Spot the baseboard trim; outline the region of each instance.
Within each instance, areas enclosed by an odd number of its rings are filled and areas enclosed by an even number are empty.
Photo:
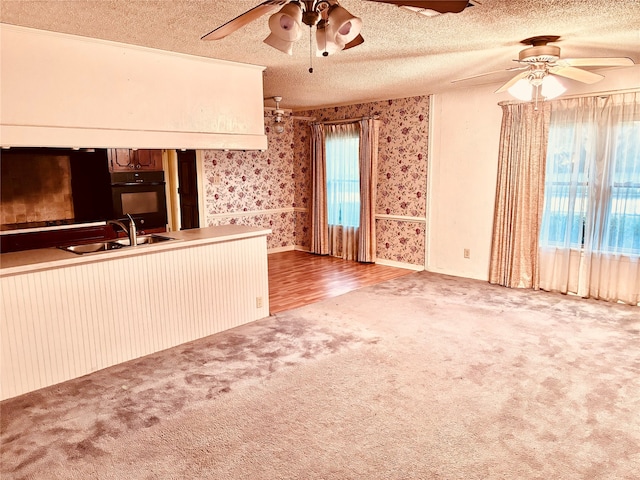
[[[267,254],[274,253],[278,253],[288,251],[299,251],[308,253],[311,251],[307,248],[302,246],[296,245],[288,245],[290,246],[276,247],[268,249]]]
[[[296,249],[294,245],[290,245],[288,246],[269,248],[267,251],[268,254],[274,253],[278,253],[287,251],[291,251]]]
[[[375,263],[381,265],[391,266],[394,267],[407,269],[417,271],[424,271],[425,269],[423,265],[418,265],[401,262],[385,259],[377,259]]]

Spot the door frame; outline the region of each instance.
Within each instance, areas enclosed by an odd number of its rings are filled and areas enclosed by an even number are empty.
[[[163,166],[166,173],[167,204],[168,218],[168,231],[178,231],[181,229],[180,206],[180,197],[178,191],[179,188],[177,150],[173,149],[171,150],[166,150],[166,155],[163,155]],[[196,158],[196,178],[198,194],[198,200],[199,220],[200,228],[207,226],[206,220],[205,203],[205,185],[204,164],[204,152],[200,149],[195,150]]]

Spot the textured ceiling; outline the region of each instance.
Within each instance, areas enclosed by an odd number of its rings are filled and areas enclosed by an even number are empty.
[[[269,33],[267,15],[219,41],[200,41],[201,36],[258,4],[258,0],[1,0],[0,22],[102,39],[172,51],[265,66],[264,91],[267,106],[274,106],[268,97],[282,95],[282,108],[298,109],[395,98],[432,93],[483,83],[506,81],[513,73],[505,72],[453,84],[452,80],[490,71],[507,69],[517,65],[512,61],[524,47],[519,41],[536,35],[559,35],[563,58],[581,57],[626,56],[640,64],[640,0],[484,0],[458,14],[448,14],[430,18],[389,5],[361,0],[342,0],[341,5],[363,21],[364,44],[328,57],[313,57],[314,74],[308,73],[310,59],[308,31],[295,46],[293,55],[289,56],[262,43]]]

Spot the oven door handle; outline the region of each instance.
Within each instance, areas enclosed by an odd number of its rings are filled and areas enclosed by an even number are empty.
[[[165,185],[165,182],[125,182],[121,183],[112,183],[111,185],[112,187],[131,186],[161,186]]]

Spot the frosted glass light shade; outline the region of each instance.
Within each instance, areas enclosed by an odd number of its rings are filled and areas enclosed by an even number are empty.
[[[519,80],[507,90],[509,93],[516,98],[523,101],[531,101],[532,96],[533,87],[527,78],[523,78]]]
[[[293,3],[287,3],[281,10],[274,14],[269,19],[269,27],[273,35],[283,40],[293,42],[299,40],[302,34],[301,30],[302,18],[302,10],[299,4]]]
[[[341,6],[334,6],[329,11],[326,29],[327,35],[333,38],[334,43],[345,45],[359,35],[362,27],[362,20],[359,18],[354,16]]]
[[[285,53],[292,56],[293,48],[293,44],[296,42],[284,40],[272,33],[262,42]]]
[[[334,35],[330,35],[327,28],[317,27],[316,30],[316,46],[317,44],[316,56],[325,56],[330,55],[339,51],[343,49],[346,43],[342,43],[338,37],[337,39]]]
[[[541,91],[542,96],[546,99],[552,99],[557,97],[565,92],[566,88],[562,84],[557,78],[557,77],[552,75],[548,75],[543,78],[542,84]]]

